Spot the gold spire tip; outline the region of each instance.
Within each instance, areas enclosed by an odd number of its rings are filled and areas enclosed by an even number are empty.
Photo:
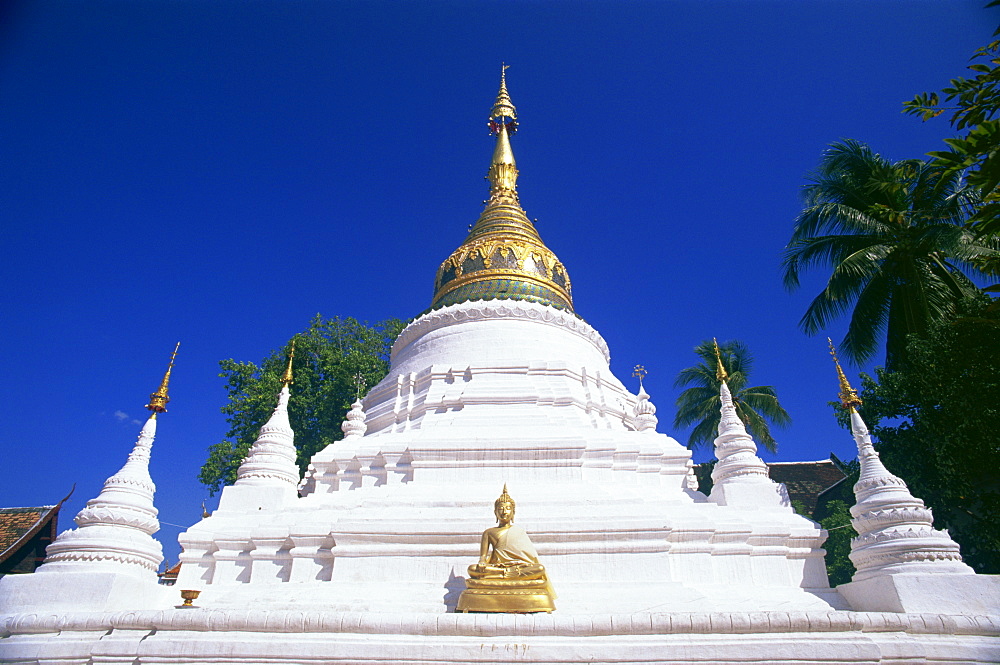
[[[643,380],[648,374],[648,372],[643,365],[638,364],[633,368],[632,376],[638,378],[640,383],[640,387],[642,387]]]
[[[293,383],[293,375],[292,368],[295,350],[295,339],[292,339],[287,365],[281,380],[284,386],[287,386]]]
[[[490,113],[490,128],[493,133],[498,133],[502,125],[506,127],[508,133],[513,134],[517,127],[516,118],[516,109],[512,102],[506,86],[505,72],[510,67],[506,64],[502,64],[500,85],[497,97]]]
[[[839,361],[832,339],[828,338],[828,343],[830,350],[830,354],[834,361],[837,371],[840,389],[838,395],[841,401],[843,408],[848,409],[858,407],[862,405],[862,401],[858,396],[856,391],[851,387]]]
[[[721,382],[727,382],[729,377],[722,361],[720,349],[716,338],[713,337],[713,346],[717,364],[716,371],[716,379]]]
[[[144,407],[155,413],[164,413],[167,411],[166,406],[170,399],[168,392],[169,381],[174,362],[181,342],[177,342],[174,350],[171,355],[169,363],[158,390],[150,395],[150,402]]]

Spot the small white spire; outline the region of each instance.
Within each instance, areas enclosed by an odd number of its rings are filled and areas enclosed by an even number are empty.
[[[237,472],[236,486],[274,486],[295,488],[299,481],[299,472],[296,463],[296,450],[294,446],[294,433],[289,422],[287,410],[290,393],[287,381],[279,393],[278,403],[267,423],[261,429],[259,435]]]
[[[637,396],[637,401],[634,410],[634,420],[637,431],[655,430],[659,419],[655,416],[656,408],[649,399],[650,397],[646,392],[640,380],[640,390]]]
[[[699,488],[699,484],[693,461],[689,459],[687,463],[687,473],[685,477],[684,486],[685,489],[697,491]]]
[[[757,446],[746,430],[745,426],[736,411],[728,384],[723,379],[720,389],[721,402],[718,435],[714,442],[716,456],[718,460],[712,472],[713,484],[717,486],[732,482],[745,483],[772,483],[768,475],[767,467],[757,455]]]
[[[916,573],[930,572],[973,573],[972,569],[962,562],[958,546],[946,532],[933,529],[933,515],[920,499],[913,497],[904,481],[886,469],[872,443],[869,431],[857,410],[862,402],[844,374],[832,342],[828,337],[830,352],[835,364],[840,389],[839,394],[843,408],[849,409],[852,433],[858,449],[860,466],[859,479],[853,487],[857,502],[851,508],[852,524],[859,535],[852,540],[850,557],[856,569],[852,582],[897,572]]]
[[[363,404],[359,398],[352,405],[351,409],[346,416],[346,418],[341,427],[346,439],[356,437],[363,437],[367,430],[366,419],[366,415],[363,409]]]
[[[649,400],[650,396],[646,392],[644,388],[643,380],[648,374],[647,370],[641,365],[636,365],[631,376],[638,378],[640,390],[637,395],[637,401],[634,407],[633,414],[633,420],[636,431],[655,430],[659,419],[655,416],[656,408]]]
[[[79,512],[74,520],[78,528],[65,531],[47,548],[47,556],[42,568],[72,566],[81,568],[104,569],[124,566],[138,568],[142,573],[154,576],[163,558],[161,544],[151,537],[160,528],[153,502],[155,488],[148,469],[152,444],[156,434],[156,412],[145,423],[125,464],[119,471],[106,480],[100,493]]]
[[[854,407],[850,406],[852,433],[859,451],[860,473],[854,488],[857,503],[851,508],[852,524],[859,535],[852,540],[850,558],[857,569],[852,581],[856,582],[881,574],[901,572],[913,573],[934,572],[957,573],[973,573],[972,569],[962,562],[958,544],[951,539],[947,532],[933,529],[933,514],[920,499],[913,497],[904,481],[886,470],[872,444],[868,428]]]

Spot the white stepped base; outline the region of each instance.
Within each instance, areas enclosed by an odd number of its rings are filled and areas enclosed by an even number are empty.
[[[929,573],[907,573],[880,575],[838,586],[837,591],[856,609],[870,611],[901,612],[937,612],[1000,615],[1000,575]],[[912,567],[919,570],[919,564]]]
[[[837,593],[828,588],[820,545],[824,534],[815,524],[784,507],[738,510],[708,502],[702,494],[654,485],[557,483],[510,483],[510,491],[517,501],[517,523],[527,529],[558,597],[556,605],[560,613],[773,610],[816,611],[847,608]],[[477,561],[482,530],[492,525],[492,503],[501,486],[493,483],[450,485],[408,483],[310,495],[274,512],[220,510],[182,534],[182,569],[176,588],[199,589],[206,608],[281,607],[291,609],[437,613],[453,611],[469,565]]]
[[[5,663],[85,665],[91,663],[138,665],[158,663],[234,663],[260,665],[303,663],[369,663],[411,665],[541,663],[691,664],[764,662],[803,665],[810,663],[995,663],[1000,652],[1000,617],[832,612],[780,612],[557,615],[422,615],[254,610],[213,611],[194,608],[181,610],[5,617],[0,626],[0,660]]]
[[[0,579],[0,615],[33,611],[43,613],[82,611],[117,611],[135,608],[168,607],[167,587],[158,584],[153,571],[132,571],[112,568],[108,566],[63,565],[48,564],[32,574],[9,574]],[[175,594],[169,594],[171,601]]]
[[[559,615],[585,615],[605,612],[624,614],[658,612],[758,612],[765,608],[771,610],[827,612],[835,609],[846,610],[850,607],[836,591],[822,588],[806,590],[777,587],[735,587],[728,585],[700,585],[696,587],[677,583],[662,583],[654,585],[639,583],[609,585],[604,589],[552,579],[557,594],[556,607]],[[463,579],[453,575],[447,584],[426,585],[414,584],[405,585],[352,583],[344,585],[292,583],[279,586],[243,585],[210,585],[201,592],[198,602],[201,607],[225,610],[254,607],[282,610],[428,614],[453,613],[458,597],[465,587]],[[166,605],[179,604],[179,591],[173,590]]]

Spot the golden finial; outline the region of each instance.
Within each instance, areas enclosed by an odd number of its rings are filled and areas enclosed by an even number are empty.
[[[295,347],[295,339],[292,339],[287,366],[282,377],[282,381],[283,385],[287,386],[293,383],[293,378],[292,365],[294,357]]]
[[[202,519],[207,518],[211,516],[211,513],[207,510],[205,501],[203,500],[201,504],[202,510]]]
[[[499,121],[497,119],[503,117],[516,121],[516,111],[506,87],[505,73],[509,66],[503,63],[502,64],[500,88],[495,102],[490,113],[490,117],[491,123]],[[511,134],[516,128],[516,123],[514,127],[507,126]],[[499,128],[495,128],[491,124],[491,128],[496,132]]]
[[[847,409],[862,406],[862,400],[858,397],[857,393],[851,386],[841,367],[836,351],[831,339],[828,336],[828,341],[830,352],[835,364],[838,376],[840,388],[838,395],[841,401],[843,408]]]
[[[641,388],[642,386],[643,380],[648,374],[647,370],[642,365],[636,364],[633,370],[632,376],[638,378]]]
[[[721,382],[727,382],[729,377],[722,360],[719,346],[715,337],[713,339],[713,345],[717,363],[716,374],[716,379]]]
[[[168,387],[170,376],[180,344],[180,342],[177,342],[166,371],[158,390],[150,395],[150,402],[144,407],[155,413],[163,413],[167,412],[166,405],[170,400],[168,393]]]
[[[507,67],[504,63],[502,67],[500,90],[490,113],[489,124],[490,132],[497,137],[487,178],[491,185],[489,204],[502,202],[517,203],[516,182],[518,173],[509,137],[517,131],[516,112],[506,88],[505,73]]]

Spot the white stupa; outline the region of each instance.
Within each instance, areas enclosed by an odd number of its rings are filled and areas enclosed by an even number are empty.
[[[294,449],[285,406],[295,395],[287,376],[274,413],[214,513],[180,535],[182,567],[175,587],[163,587],[160,598],[138,597],[125,613],[81,601],[68,612],[43,593],[20,606],[2,605],[0,660],[21,662],[138,663],[463,663],[992,662],[1000,652],[1000,618],[994,595],[989,616],[957,610],[919,616],[868,605],[864,592],[847,599],[828,585],[821,545],[827,535],[818,525],[794,513],[781,486],[770,480],[723,381],[715,486],[708,498],[691,485],[691,452],[657,429],[655,410],[644,388],[635,396],[609,371],[609,349],[599,334],[573,311],[570,277],[519,206],[511,136],[517,128],[516,112],[503,80],[489,119],[497,140],[488,174],[491,187],[487,206],[465,240],[438,269],[432,306],[405,329],[393,345],[389,375],[353,406],[344,424],[345,438],[316,454],[301,482],[293,472]],[[492,524],[493,503],[505,484],[517,505],[516,521],[529,535],[558,599],[552,614],[455,614],[467,568],[479,557],[481,533]],[[180,588],[201,591],[195,608],[178,608]]]
[[[158,513],[153,503],[155,487],[148,471],[152,446],[156,433],[157,415],[166,411],[170,375],[180,344],[178,343],[159,387],[151,396],[147,407],[152,413],[140,431],[139,436],[124,466],[105,481],[102,491],[73,518],[77,528],[62,532],[46,549],[46,560],[32,575],[7,576],[0,580],[0,614],[18,610],[43,608],[47,611],[72,611],[85,608],[95,610],[122,610],[159,603],[163,597],[156,572],[163,559],[161,544],[151,536],[159,530]],[[0,646],[0,663],[5,659]]]

